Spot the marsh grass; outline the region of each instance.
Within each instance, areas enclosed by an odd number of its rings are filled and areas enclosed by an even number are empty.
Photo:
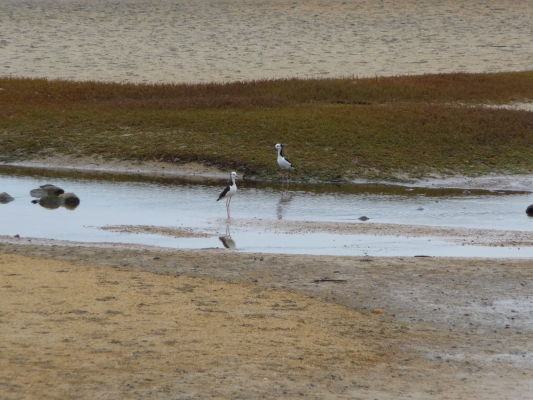
[[[493,74],[456,74],[367,79],[287,80],[188,85],[149,85],[0,78],[0,155],[9,159],[20,159],[60,153],[137,160],[158,160],[178,163],[193,161],[234,169],[268,178],[277,175],[273,145],[277,142],[287,143],[287,154],[297,168],[297,176],[301,179],[339,180],[357,177],[391,178],[403,174],[422,176],[433,172],[474,174],[498,171],[529,172],[533,169],[533,112],[482,108],[481,104],[500,104],[533,99],[533,72]]]

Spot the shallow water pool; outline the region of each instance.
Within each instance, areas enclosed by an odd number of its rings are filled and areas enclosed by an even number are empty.
[[[403,188],[387,188],[361,185],[319,187],[321,192],[311,192],[295,185],[293,190],[282,190],[278,187],[268,187],[250,182],[239,182],[239,191],[232,203],[232,223],[227,225],[224,202],[215,202],[223,184],[211,185],[201,184],[103,181],[94,179],[48,178],[44,177],[0,175],[0,192],[5,191],[15,198],[13,202],[0,205],[0,235],[43,238],[81,242],[133,243],[176,248],[224,248],[220,237],[229,233],[238,251],[253,252],[345,255],[406,256],[533,257],[533,247],[507,247],[465,246],[442,238],[330,233],[283,233],[275,230],[277,220],[383,224],[399,224],[504,230],[533,232],[533,218],[526,217],[525,208],[533,202],[533,193],[521,192],[498,192],[457,190],[443,191]],[[31,203],[30,190],[45,183],[53,183],[79,196],[82,204],[73,211],[62,207],[52,210]],[[187,228],[211,234],[202,238],[179,238],[155,234],[112,232],[100,228],[108,225],[142,225]],[[262,221],[258,224],[243,224],[239,221]],[[365,223],[358,220],[362,215],[370,218]],[[264,229],[265,220],[273,229]]]

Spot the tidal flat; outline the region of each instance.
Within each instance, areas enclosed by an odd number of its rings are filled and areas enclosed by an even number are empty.
[[[120,1],[3,0],[0,5],[0,192],[11,192],[0,208],[0,399],[164,399],[247,398],[499,400],[526,399],[533,393],[532,310],[532,221],[523,211],[532,202],[533,138],[532,8],[527,0],[421,1],[323,0]],[[30,189],[45,183],[59,184],[81,196],[77,210],[49,209],[31,203]],[[231,169],[242,175],[230,225],[215,198]],[[286,143],[286,154],[296,167],[289,188],[280,188],[273,144]]]

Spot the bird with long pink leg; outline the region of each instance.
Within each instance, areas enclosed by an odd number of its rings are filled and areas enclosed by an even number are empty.
[[[279,143],[275,145],[275,149],[277,150],[277,162],[282,171],[282,173],[284,176],[285,182],[288,184],[290,177],[290,171],[295,169],[292,164],[285,156],[283,153],[283,144]]]
[[[234,171],[230,173],[230,179],[229,183],[220,194],[217,200],[218,201],[224,199],[226,199],[226,204],[227,216],[228,220],[231,218],[230,209],[231,200],[233,196],[237,191],[237,186],[235,181],[237,177],[236,171],[235,173]]]

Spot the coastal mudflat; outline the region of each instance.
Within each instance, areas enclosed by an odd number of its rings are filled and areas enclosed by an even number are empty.
[[[155,398],[352,398],[370,399],[435,398],[504,399],[527,398],[532,388],[533,356],[525,343],[531,341],[533,312],[530,299],[533,261],[413,257],[393,258],[244,254],[218,250],[184,251],[120,245],[93,247],[51,241],[42,245],[7,243],[0,244],[0,262],[2,310],[0,316],[0,392],[5,399],[34,398]]]

